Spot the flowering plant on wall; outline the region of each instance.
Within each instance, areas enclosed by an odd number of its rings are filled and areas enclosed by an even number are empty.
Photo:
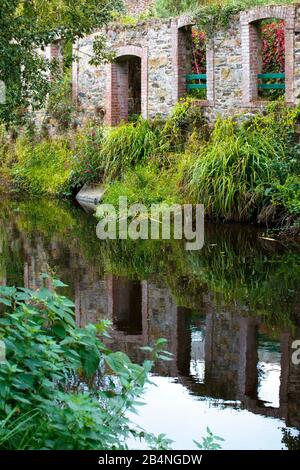
[[[262,58],[263,62],[262,69],[262,73],[274,72],[275,73],[284,73],[285,69],[285,44],[284,21],[272,21],[274,22],[269,22],[262,25],[261,34],[262,32]]]
[[[206,74],[206,37],[205,33],[197,30],[193,28],[192,35],[192,73],[197,74]]]

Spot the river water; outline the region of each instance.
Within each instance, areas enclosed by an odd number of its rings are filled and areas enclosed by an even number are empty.
[[[1,200],[0,205],[0,283],[37,288],[41,283],[41,272],[54,273],[68,285],[63,293],[74,300],[76,307],[76,322],[81,326],[108,318],[112,324],[111,348],[125,352],[135,361],[142,362],[145,355],[139,348],[161,337],[168,339],[168,348],[173,354],[173,361],[158,363],[152,377],[153,385],[147,387],[144,397],[146,404],[133,419],[146,429],[157,434],[165,433],[174,441],[174,449],[195,449],[194,439],[200,441],[208,426],[213,432],[226,440],[221,446],[225,449],[287,449],[300,448],[300,367],[292,363],[292,342],[300,337],[300,251],[263,238],[262,231],[251,226],[231,225],[206,225],[205,248],[198,252],[186,252],[181,242],[139,242],[101,241],[96,238],[96,219],[78,206],[44,200]]]

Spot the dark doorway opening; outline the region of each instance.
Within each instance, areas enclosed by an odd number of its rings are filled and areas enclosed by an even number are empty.
[[[132,56],[128,58],[128,116],[129,120],[130,120],[137,116],[141,115],[141,59],[138,57]]]
[[[138,335],[142,333],[142,290],[140,282],[131,281],[121,278],[115,278],[113,286],[113,321],[117,330],[133,335]]]

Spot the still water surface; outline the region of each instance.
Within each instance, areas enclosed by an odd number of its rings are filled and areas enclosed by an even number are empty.
[[[147,388],[145,395],[146,404],[134,420],[148,430],[158,434],[163,432],[173,439],[175,449],[194,449],[193,439],[200,440],[208,426],[225,440],[223,449],[271,449],[300,448],[300,368],[291,363],[291,344],[294,339],[300,339],[300,252],[294,247],[287,247],[262,239],[260,230],[247,226],[206,226],[205,248],[200,252],[186,252],[180,242],[100,242],[96,236],[96,220],[79,207],[45,200],[13,201],[4,199],[0,204],[0,283],[35,288],[41,284],[40,275],[44,272],[54,272],[69,286],[64,293],[75,300],[77,324],[81,325],[109,318],[113,326],[111,348],[126,352],[133,360],[141,362],[144,357],[140,347],[162,337],[169,339],[168,347],[174,356],[171,362],[157,364],[153,378],[154,385]]]

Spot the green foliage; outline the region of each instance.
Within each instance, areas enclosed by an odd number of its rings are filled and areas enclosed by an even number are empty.
[[[179,197],[176,188],[175,175],[169,171],[158,168],[157,165],[149,164],[146,166],[138,166],[133,169],[125,173],[121,181],[117,181],[107,186],[107,189],[103,199],[103,203],[114,205],[117,209],[119,202],[119,197],[127,197],[129,206],[136,203],[143,204],[148,208],[152,204],[179,202]]]
[[[202,442],[200,443],[196,441],[194,441],[198,448],[202,450],[210,450],[208,451],[215,450],[220,450],[221,448],[221,444],[220,446],[219,442],[224,442],[224,439],[220,437],[213,434],[209,428],[207,428],[207,436],[202,438]]]
[[[200,30],[206,32],[207,36],[211,37],[217,29],[228,29],[231,20],[234,15],[236,15],[245,10],[260,6],[282,4],[281,0],[258,0],[207,0],[201,5],[195,7],[194,16],[196,19]],[[291,4],[296,3],[294,0],[286,0],[283,4]]]
[[[277,162],[284,162],[290,150],[290,137],[294,134],[298,110],[290,110],[279,104],[269,107],[266,115],[257,114],[251,119],[239,124],[232,118],[223,119],[219,118],[212,133],[207,145],[200,149],[198,157],[190,172],[190,185],[191,193],[197,202],[204,203],[208,215],[237,221],[248,220],[254,217],[254,212],[260,209],[265,202],[266,191],[277,178],[276,169]]]
[[[19,189],[25,190],[33,194],[47,194],[51,196],[59,195],[70,176],[72,161],[72,152],[67,138],[61,137],[51,139],[46,139],[39,142],[31,142],[25,137],[21,137],[16,141],[15,153],[17,162],[13,167],[12,172],[15,183]]]
[[[43,50],[58,37],[69,42],[73,42],[94,30],[95,27],[100,27],[110,21],[112,17],[112,12],[116,9],[120,9],[122,2],[118,0],[25,0],[2,0],[0,6],[1,27],[0,46],[0,79],[6,84],[6,103],[0,106],[0,120],[8,124],[23,121],[29,106],[35,110],[43,106],[51,86],[48,75],[58,68],[55,61],[50,62],[40,55],[39,49]]]
[[[168,151],[179,152],[184,150],[184,147],[190,136],[193,132],[198,132],[199,138],[205,136],[206,126],[202,113],[201,108],[193,105],[194,100],[190,96],[185,99],[182,99],[176,104],[171,113],[170,117],[168,117],[162,130],[161,133],[163,140],[168,144],[161,150],[164,152]]]
[[[154,153],[160,144],[160,138],[159,129],[149,123],[148,121],[140,119],[136,123],[124,124],[116,128],[109,129],[104,139],[101,151],[101,160],[104,166],[104,176],[107,181],[111,180],[115,178],[119,178],[124,174],[126,170],[132,168],[136,165],[147,161]]]
[[[6,313],[0,318],[0,337],[6,347],[6,360],[0,367],[0,448],[24,448],[66,450],[93,450],[127,449],[126,441],[129,436],[142,437],[145,433],[133,427],[127,416],[127,412],[136,409],[136,399],[140,396],[155,359],[170,358],[169,352],[164,351],[165,340],[158,340],[154,347],[149,349],[152,358],[144,362],[142,366],[133,364],[124,353],[110,351],[97,336],[107,334],[107,322],[102,322],[97,325],[89,325],[84,328],[76,327],[72,302],[65,297],[57,294],[54,289],[64,287],[63,282],[45,277],[46,282],[51,284],[51,289],[43,287],[36,291],[22,288],[0,286],[0,303],[5,305]],[[12,437],[8,440],[4,433]]]
[[[197,0],[156,0],[155,5],[155,13],[160,17],[165,17],[176,16],[180,14],[188,11],[195,8],[200,2]]]
[[[273,202],[279,204],[283,206],[287,209],[290,214],[300,215],[300,176],[289,176],[286,180],[284,184],[276,183],[274,189]]]
[[[230,23],[231,18],[242,11],[258,6],[274,5],[279,4],[289,4],[298,3],[294,0],[287,0],[283,2],[279,0],[254,0],[179,0],[175,1],[171,0],[156,0],[156,15],[162,17],[169,17],[187,13],[191,14],[195,19],[201,31],[205,32],[210,38],[217,29],[227,29]]]
[[[60,74],[52,85],[49,95],[47,103],[47,108],[46,110],[50,117],[55,119],[59,125],[59,129],[66,130],[70,126],[75,110],[75,108],[72,97],[72,70],[70,69],[63,74]]]
[[[66,188],[66,192],[80,189],[85,184],[96,183],[102,181],[104,173],[104,163],[101,151],[102,145],[104,138],[104,128],[101,126],[96,126],[91,123],[77,132],[75,136],[74,153],[74,157],[71,175]]]

